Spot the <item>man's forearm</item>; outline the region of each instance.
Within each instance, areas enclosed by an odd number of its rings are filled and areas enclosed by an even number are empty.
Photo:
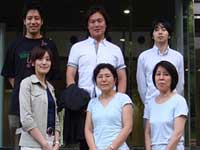
[[[117,90],[118,88],[118,92],[125,93],[126,93],[126,81],[119,81],[118,86]]]
[[[125,69],[122,69],[117,72],[118,74],[118,85],[117,90],[122,93],[126,93],[127,80],[126,73]]]
[[[11,83],[12,88],[14,88],[14,78],[8,78],[10,85]]]
[[[72,79],[67,79],[66,83],[67,81],[66,85],[67,83],[67,87],[70,85],[75,83],[75,80],[71,78]]]

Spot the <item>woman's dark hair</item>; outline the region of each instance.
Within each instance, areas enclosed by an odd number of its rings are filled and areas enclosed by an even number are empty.
[[[154,68],[152,78],[154,85],[156,88],[155,77],[158,67],[162,67],[165,68],[170,75],[171,77],[171,81],[170,90],[173,91],[175,89],[178,82],[178,73],[174,65],[171,63],[167,61],[160,61],[159,64],[158,62]]]
[[[90,34],[87,28],[88,27],[88,23],[90,16],[91,16],[96,13],[98,12],[99,13],[104,17],[106,25],[105,36],[107,39],[108,35],[108,30],[110,26],[110,19],[104,7],[100,4],[95,4],[91,6],[87,12],[85,18],[85,27],[87,30],[87,34],[90,35]]]
[[[160,24],[164,26],[168,32],[170,37],[172,34],[172,27],[168,20],[167,20],[164,18],[159,18],[155,20],[152,22],[151,32],[150,30],[150,36],[153,37],[153,33],[154,31]]]
[[[32,49],[30,53],[30,57],[29,58],[31,63],[36,61],[37,59],[41,59],[47,51],[48,55],[49,53],[51,63],[51,67],[49,73],[54,67],[54,60],[52,52],[47,46],[46,43],[42,42],[40,46],[37,46]],[[36,67],[32,66],[32,70],[35,74],[35,68]]]
[[[112,65],[108,63],[100,63],[102,64],[98,64],[94,70],[93,73],[93,80],[96,84],[96,80],[97,76],[99,73],[101,69],[108,69],[112,74],[116,82],[116,86],[117,85],[118,77],[117,72],[113,65]]]

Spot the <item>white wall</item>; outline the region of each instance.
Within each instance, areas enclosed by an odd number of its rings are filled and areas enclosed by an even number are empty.
[[[195,37],[195,49],[200,49],[200,37]]]
[[[194,14],[200,14],[200,2],[196,2],[195,4],[194,2]]]

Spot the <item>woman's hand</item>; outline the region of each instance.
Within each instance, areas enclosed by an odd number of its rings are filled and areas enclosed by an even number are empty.
[[[60,142],[60,132],[56,131],[55,130],[55,134],[53,144],[53,150],[59,150]]]
[[[59,143],[55,143],[53,147],[53,150],[59,150]]]
[[[108,150],[115,150],[113,146],[111,145],[110,145],[105,149]]]
[[[51,146],[46,142],[43,146],[42,144],[42,150],[51,150]]]

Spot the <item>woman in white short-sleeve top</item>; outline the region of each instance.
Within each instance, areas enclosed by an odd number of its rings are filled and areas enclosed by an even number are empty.
[[[147,119],[145,129],[145,144],[146,150],[184,150],[184,130],[185,124],[187,117],[188,111],[188,107],[185,99],[181,95],[177,94],[174,90],[178,81],[178,74],[174,65],[167,61],[160,61],[155,67],[153,71],[153,76],[152,76],[155,87],[159,90],[160,94],[155,98],[150,100],[147,105],[144,112],[144,118]]]
[[[93,78],[98,87],[102,92],[100,96],[90,100],[87,110],[87,114],[85,126],[85,136],[90,150],[129,150],[129,149],[125,141],[132,130],[132,122],[133,104],[129,96],[125,94],[117,92],[114,87],[117,80],[117,74],[116,70],[112,65],[103,63],[104,64],[100,64],[95,68]]]

